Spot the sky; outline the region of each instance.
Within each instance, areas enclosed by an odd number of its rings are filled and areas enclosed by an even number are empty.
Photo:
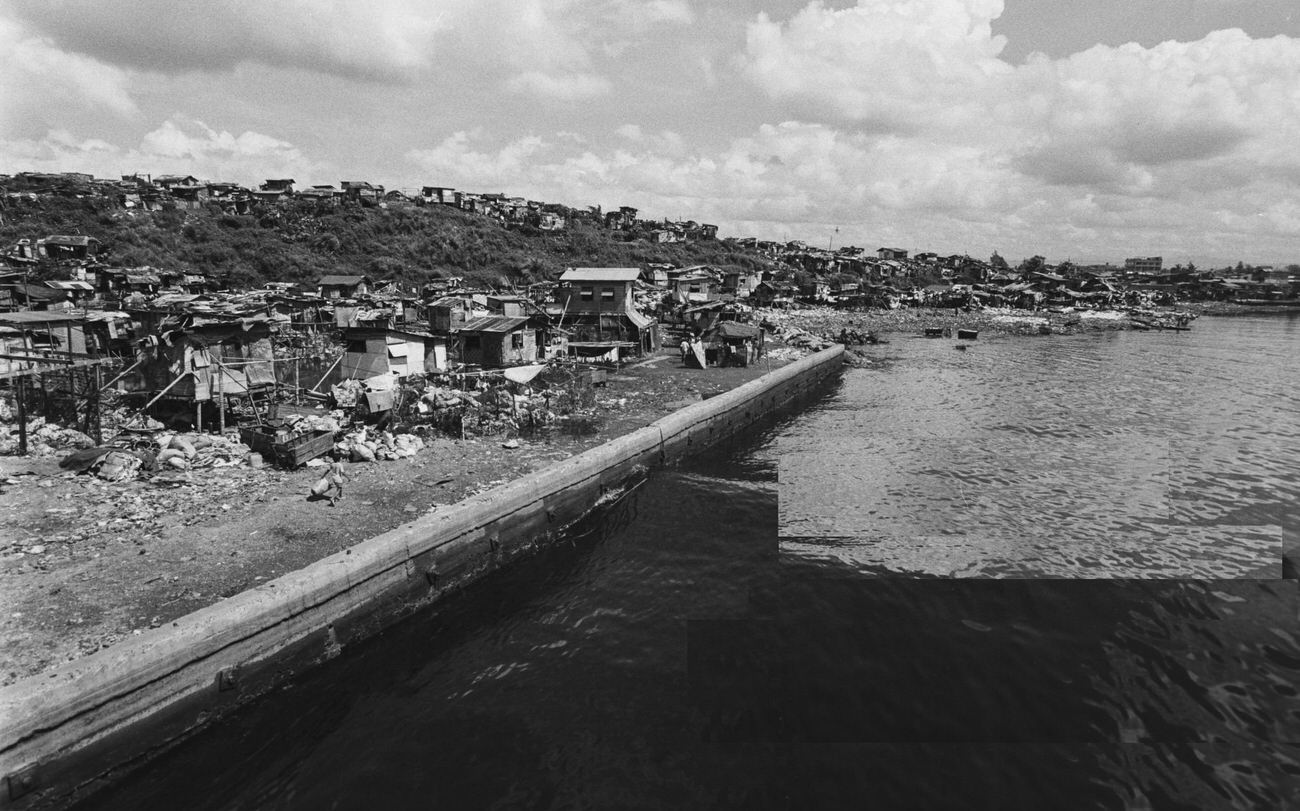
[[[108,178],[131,173],[180,173],[253,185],[266,178],[292,177],[302,185],[364,180],[406,190],[433,184],[582,206],[635,206],[644,218],[692,219],[719,224],[722,235],[957,253],[1097,262],[1160,254],[1167,264],[1300,263],[1300,4],[1293,0],[708,0],[231,0],[181,4],[172,0],[0,0],[0,171],[83,171]]]

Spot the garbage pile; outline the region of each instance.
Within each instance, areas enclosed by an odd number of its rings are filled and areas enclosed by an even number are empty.
[[[315,415],[317,414],[287,418],[286,423],[296,435],[318,431],[325,431],[336,434],[342,430],[342,421],[345,417],[340,409],[326,414]]]
[[[27,441],[28,453],[33,456],[54,456],[65,452],[69,449],[79,449],[93,446],[94,442],[90,437],[79,431],[49,423],[44,418],[38,417],[27,422]],[[0,455],[10,455],[19,453],[19,426],[12,422],[1,422],[0,427]],[[0,413],[0,420],[5,416]]]
[[[419,436],[410,433],[396,434],[386,431],[376,431],[363,427],[347,434],[335,444],[335,453],[337,457],[354,462],[365,462],[386,461],[414,457],[424,446],[424,442]]]
[[[827,348],[832,345],[832,341],[796,327],[788,327],[777,335],[786,346],[795,347],[814,352]]]
[[[364,392],[364,387],[361,381],[356,379],[345,379],[332,387],[330,393],[337,407],[341,409],[354,409]]]
[[[76,472],[92,474],[103,480],[114,482],[128,481],[146,474],[239,466],[256,462],[255,457],[248,446],[227,437],[202,434],[179,434],[161,433],[151,437],[133,439],[128,434],[118,438],[117,444],[76,450],[60,461],[60,467]]]

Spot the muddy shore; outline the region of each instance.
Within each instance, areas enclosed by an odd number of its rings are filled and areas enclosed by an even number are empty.
[[[674,349],[610,375],[608,385],[598,389],[591,433],[579,436],[559,431],[523,439],[516,448],[503,447],[504,437],[457,439],[431,437],[415,458],[349,465],[345,497],[336,506],[306,497],[320,470],[231,467],[193,470],[185,475],[113,483],[59,469],[59,457],[0,457],[0,631],[0,686],[9,684],[184,615],[448,505],[647,424],[679,408],[756,378],[791,359],[765,361],[748,368],[685,369]]]

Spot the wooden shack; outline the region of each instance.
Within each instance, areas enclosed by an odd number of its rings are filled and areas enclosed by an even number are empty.
[[[447,339],[412,329],[374,329],[359,327],[342,330],[346,349],[339,367],[343,379],[363,379],[390,372],[400,377],[434,371],[442,371],[448,368]]]
[[[539,346],[543,346],[537,326],[528,317],[488,316],[474,319],[463,324],[458,333],[458,338],[461,362],[480,366],[484,368],[498,368],[514,365],[535,363],[540,357]]]

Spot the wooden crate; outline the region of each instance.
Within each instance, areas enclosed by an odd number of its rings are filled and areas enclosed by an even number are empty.
[[[255,451],[261,453],[266,460],[287,468],[297,467],[332,450],[334,443],[334,433],[329,431],[314,431],[295,436],[288,436],[282,432],[257,427],[255,428],[242,428],[240,432],[241,441]]]

